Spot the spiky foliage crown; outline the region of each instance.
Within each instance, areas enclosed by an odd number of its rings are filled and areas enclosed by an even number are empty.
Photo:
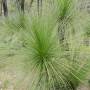
[[[3,24],[0,28],[1,32],[2,30],[0,38],[1,39],[0,50],[0,68],[3,72],[5,70],[9,72],[16,72],[16,76],[19,78],[15,78],[15,90],[68,90],[74,90],[82,80],[84,77],[87,71],[87,63],[86,58],[82,58],[81,58],[83,54],[81,50],[81,43],[80,39],[82,39],[82,35],[83,35],[82,31],[83,27],[81,28],[79,28],[80,24],[78,25],[76,18],[72,21],[72,25],[71,22],[69,23],[65,29],[65,35],[67,43],[66,47],[68,47],[68,49],[67,51],[61,48],[64,47],[60,45],[57,28],[57,21],[56,23],[53,17],[36,17],[31,17],[33,18],[27,20],[25,16],[21,16],[21,17],[13,19],[12,18],[4,23]],[[69,4],[70,4],[68,0],[60,0],[61,12],[59,13],[61,20],[60,18],[60,21],[64,21],[62,19],[65,19],[62,17],[66,17],[68,13]],[[76,33],[72,34],[72,30],[76,31],[74,32]],[[17,73],[20,73],[20,77],[18,77]],[[60,28],[58,29],[62,29],[61,26],[64,24],[61,24]],[[77,30],[80,30],[79,35],[77,31]],[[66,1],[66,5],[65,2],[65,1]],[[4,28],[3,26],[4,24]],[[82,63],[81,61],[82,59]]]

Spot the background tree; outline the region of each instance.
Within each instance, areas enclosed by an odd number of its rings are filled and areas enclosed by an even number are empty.
[[[42,0],[37,0],[37,5],[38,15],[41,15],[42,13]]]
[[[16,0],[17,7],[19,11],[20,12],[24,12],[25,0]]]
[[[2,0],[0,0],[0,15],[2,15]]]
[[[25,0],[21,0],[21,11],[24,12],[24,8]]]
[[[8,16],[8,9],[7,4],[7,0],[2,0],[3,9],[4,13],[4,16]]]
[[[37,2],[37,9],[38,15],[42,14],[42,0],[36,0]],[[35,0],[31,0],[30,3],[30,8],[31,8],[33,3],[34,3]]]

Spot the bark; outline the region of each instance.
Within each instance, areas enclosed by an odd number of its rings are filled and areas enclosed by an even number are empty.
[[[62,49],[66,50],[67,52],[69,49],[68,43],[65,36],[67,25],[67,23],[65,22],[59,22],[58,28],[58,32],[59,42],[62,47]]]
[[[25,0],[16,0],[17,7],[19,11],[19,12],[23,12],[24,13],[25,4]]]
[[[35,0],[31,0],[30,4],[30,8],[31,8],[34,1]]]
[[[8,9],[7,4],[7,0],[2,0],[3,9],[4,13],[4,16],[8,16]]]
[[[2,14],[2,0],[0,0],[0,17]]]
[[[20,0],[16,0],[16,6],[19,11],[20,11]]]
[[[42,0],[37,0],[37,7],[38,15],[41,15],[42,13]]]
[[[21,10],[24,14],[24,5],[25,7],[24,3],[25,5],[25,0],[21,0]]]

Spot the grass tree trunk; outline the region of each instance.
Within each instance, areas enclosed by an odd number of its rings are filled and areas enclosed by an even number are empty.
[[[59,22],[58,29],[59,41],[60,44],[62,48],[63,49],[67,51],[69,50],[68,44],[65,37],[65,34],[66,30],[65,32],[66,28],[67,25],[62,22],[60,24]]]
[[[4,16],[8,16],[8,9],[7,4],[7,0],[2,0],[3,9],[4,13]]]
[[[59,25],[58,27],[59,39],[60,44],[63,44],[64,42],[65,36],[64,38],[65,30],[63,25]]]

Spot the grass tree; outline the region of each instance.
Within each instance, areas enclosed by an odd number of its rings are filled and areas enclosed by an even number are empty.
[[[72,21],[74,17],[76,10],[75,12],[76,6],[76,0],[57,0],[57,7],[56,5],[57,9],[58,23],[58,28],[59,38],[60,44],[64,46],[65,44],[65,42],[64,44],[66,30],[68,26],[68,24],[72,23]],[[64,47],[64,48],[65,48],[66,47]]]
[[[1,71],[16,72],[16,76],[14,86],[14,90],[76,90],[77,86],[81,83],[83,83],[83,79],[84,79],[88,71],[89,67],[89,62],[86,54],[83,47],[82,41],[84,33],[85,27],[84,27],[86,23],[82,21],[84,20],[80,18],[79,17],[77,13],[72,11],[73,7],[73,3],[74,4],[72,0],[58,0],[58,6],[56,16],[58,19],[56,17],[54,21],[54,18],[52,14],[40,17],[31,16],[25,15],[20,15],[16,17],[9,17],[4,21],[0,27],[0,69]],[[60,40],[64,40],[64,43],[68,43],[69,44],[65,46],[68,47],[68,50],[64,50],[62,45],[60,45]],[[58,31],[59,29],[61,33],[59,39],[58,36]],[[57,19],[58,21],[58,30],[57,28]],[[64,38],[63,39],[60,39],[60,38]],[[17,75],[20,74],[20,76]]]
[[[82,42],[84,36],[84,32],[86,29],[85,30],[86,23],[85,21],[87,20],[81,18],[85,16],[86,15],[84,15],[80,12],[78,12],[78,6],[77,8],[78,4],[78,0],[57,0],[57,6],[58,10],[57,8],[58,12],[57,10],[58,22],[58,26],[59,40],[62,48],[63,46],[64,50],[67,50],[71,52],[69,53],[72,58],[72,62],[74,58],[75,61],[77,61],[77,57],[80,57],[80,52],[81,54],[80,48],[84,45],[80,44],[84,42]],[[73,89],[76,90],[77,87],[80,82],[78,80],[74,79],[73,78],[70,82]],[[79,74],[80,74],[79,72],[78,77],[75,73],[74,76],[75,74],[78,78],[78,79],[80,78]],[[70,80],[72,77],[73,76],[70,76]],[[78,43],[76,46],[75,43]],[[72,54],[73,52],[73,56],[71,56]],[[76,86],[75,84],[76,81]],[[78,60],[80,60],[79,58]],[[84,75],[83,73],[82,75]],[[73,29],[70,29],[71,28]],[[79,38],[76,38],[77,37]],[[78,41],[79,40],[81,41]]]
[[[74,38],[72,34],[69,34],[70,37],[68,37],[69,47],[69,51],[66,51],[62,50],[58,39],[58,33],[56,27],[53,25],[56,25],[56,22],[54,22],[53,17],[44,17],[44,16],[40,18],[38,17],[32,17],[30,20],[28,16],[27,15],[28,19],[27,20],[26,17],[24,17],[25,19],[18,21],[19,20],[17,17],[14,19],[11,18],[8,22],[4,23],[3,24],[0,28],[3,28],[1,29],[2,30],[0,38],[1,39],[0,50],[0,70],[7,70],[8,72],[11,71],[17,72],[16,76],[18,77],[15,81],[16,81],[14,87],[15,90],[76,90],[77,85],[78,87],[79,82],[82,82],[85,75],[88,69],[87,61],[84,61],[84,59],[81,63],[82,57],[81,59],[82,53],[79,47],[78,48],[76,44],[77,42],[78,41],[78,47],[79,45],[80,47],[80,43],[78,40],[80,38],[81,40],[82,32],[80,35],[79,33],[79,38]],[[71,26],[70,26],[69,30],[72,30]],[[19,72],[20,76],[19,78],[17,74],[18,74]],[[73,38],[73,39],[71,38],[72,36]]]

